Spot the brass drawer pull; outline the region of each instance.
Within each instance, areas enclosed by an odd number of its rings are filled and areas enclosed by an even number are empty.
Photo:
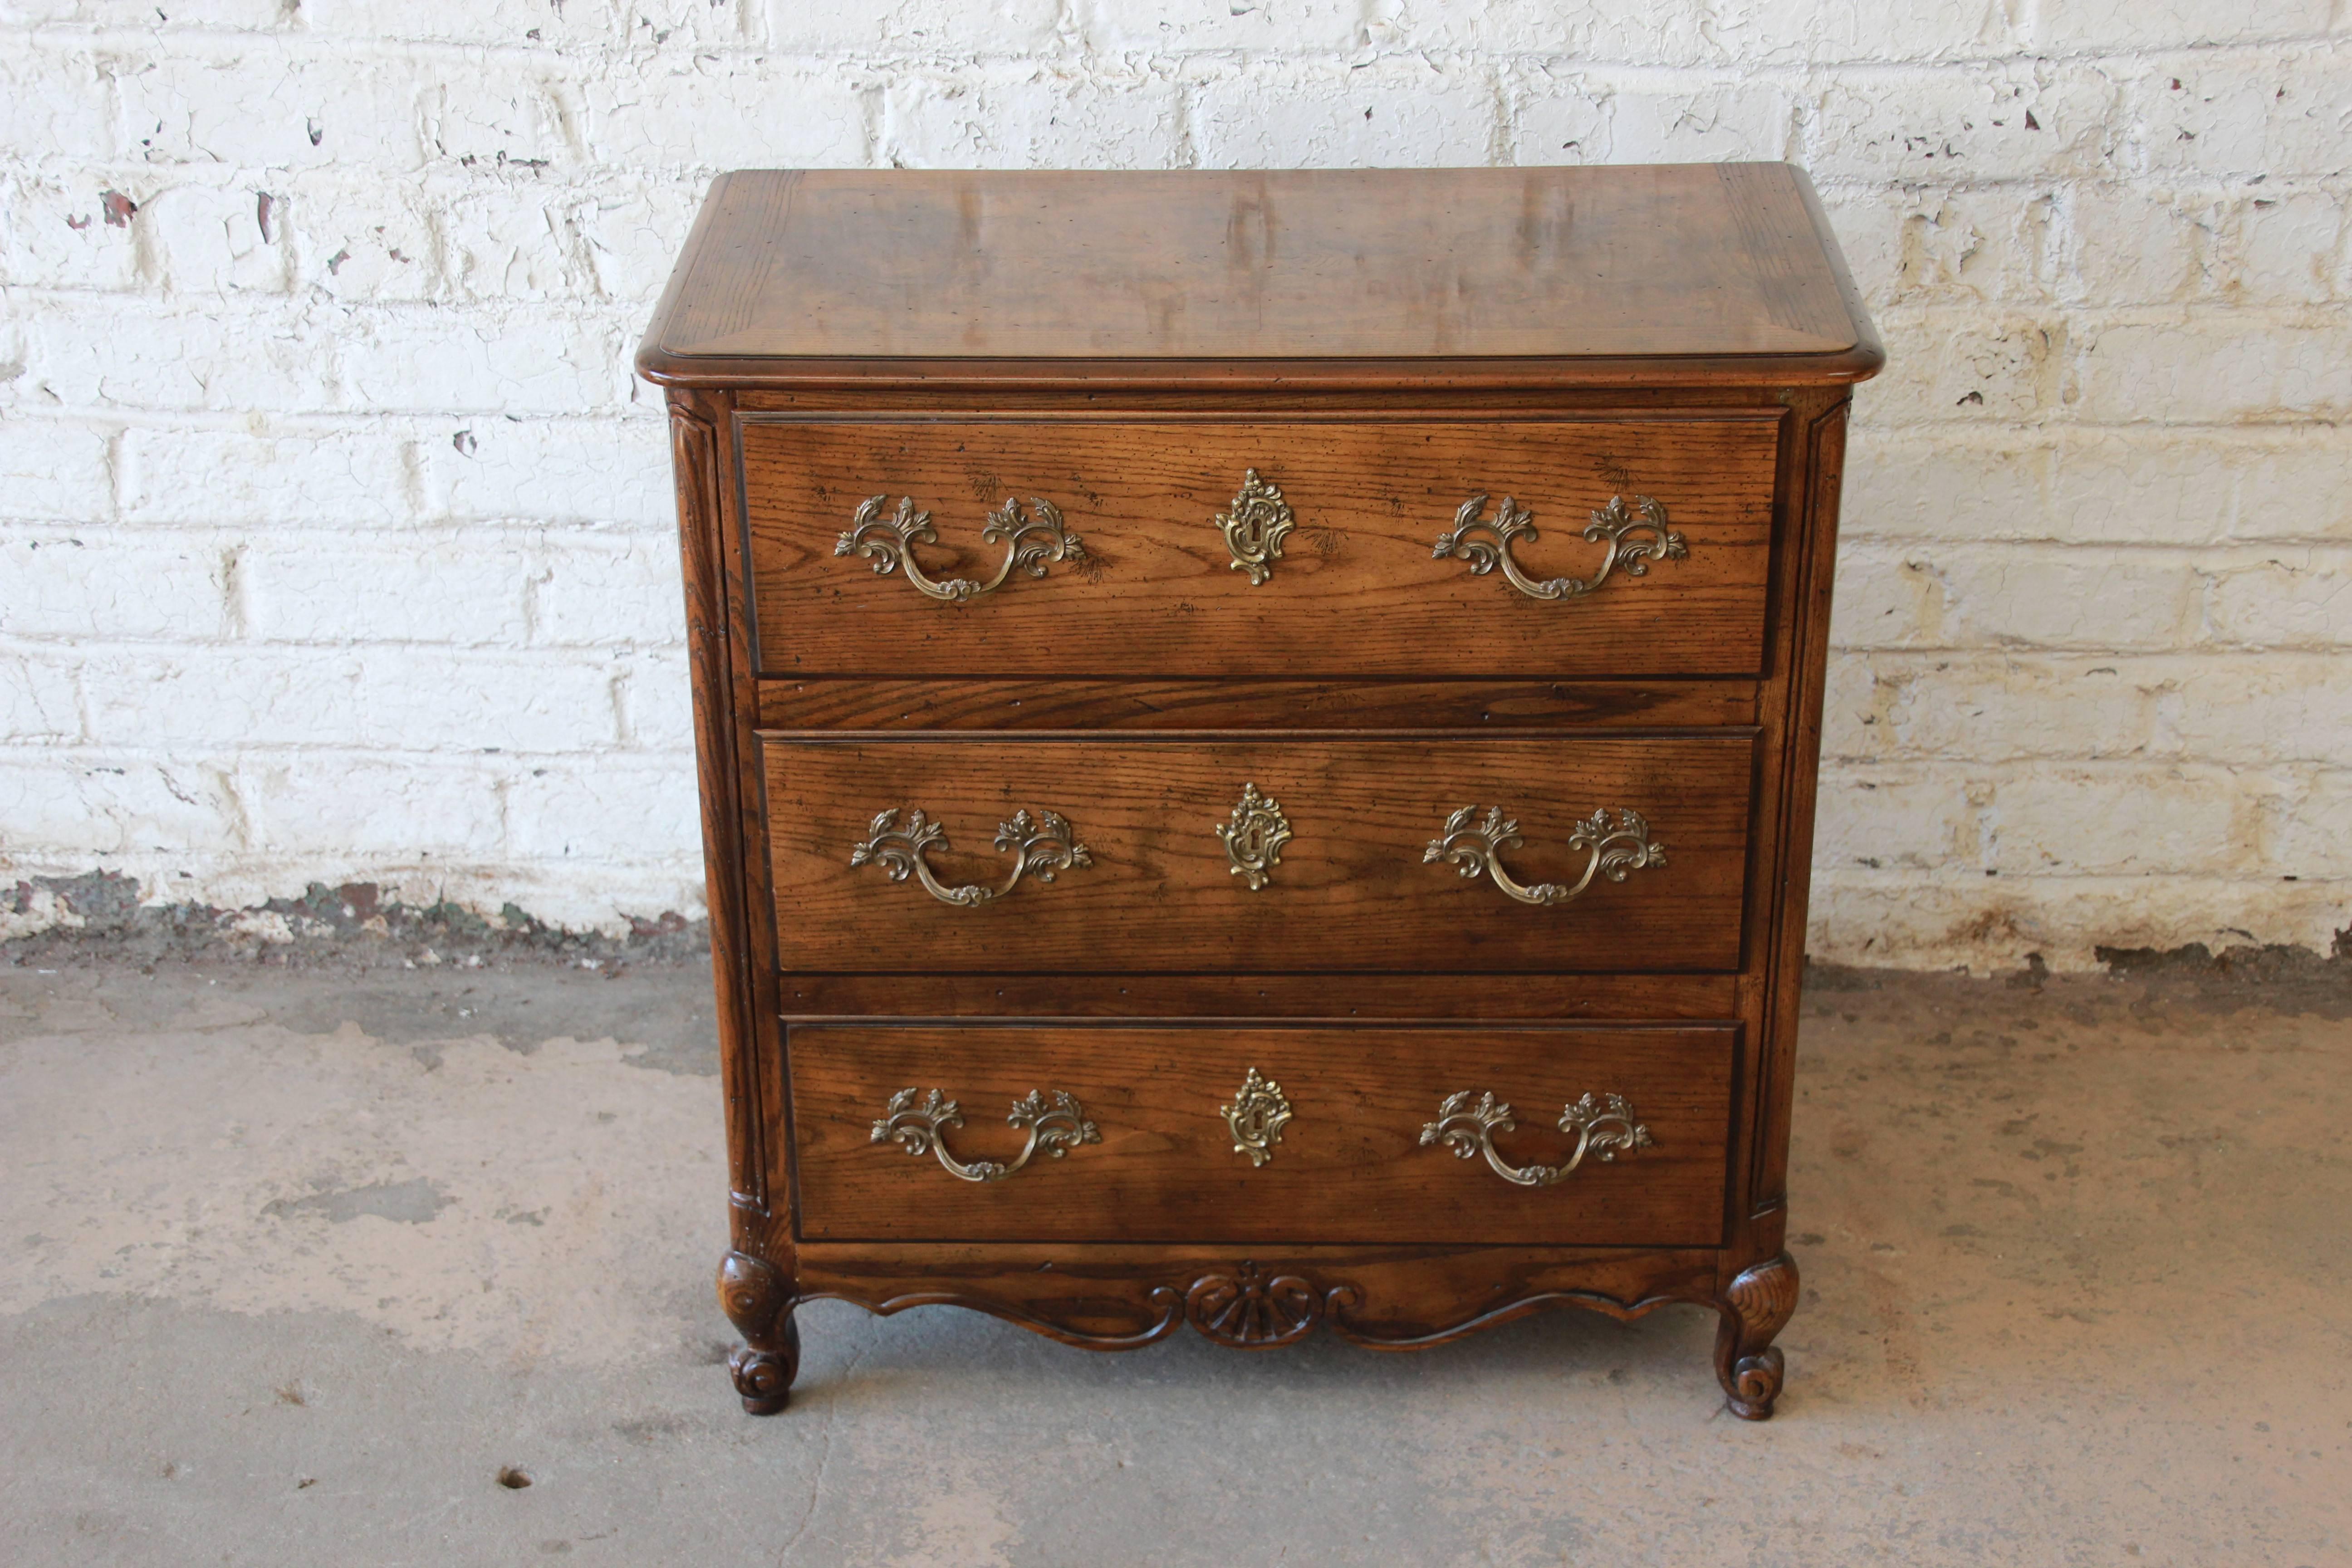
[[[1636,517],[1628,513],[1622,496],[1612,496],[1605,507],[1593,511],[1582,537],[1607,546],[1599,570],[1589,579],[1560,577],[1540,582],[1527,575],[1512,553],[1513,543],[1538,538],[1531,513],[1506,496],[1496,519],[1491,524],[1481,517],[1488,495],[1480,492],[1457,510],[1454,528],[1436,540],[1433,559],[1459,558],[1469,562],[1473,575],[1486,575],[1499,566],[1506,580],[1521,594],[1537,600],[1558,601],[1582,596],[1598,590],[1615,570],[1636,578],[1646,574],[1650,560],[1684,560],[1689,552],[1684,536],[1668,529],[1664,508],[1652,497],[1635,496]],[[1468,537],[1474,528],[1494,535],[1493,542]],[[1646,532],[1652,537],[1628,540],[1629,533]]]
[[[1063,1091],[1034,1091],[1014,1103],[1006,1121],[1013,1127],[1025,1130],[1027,1137],[1021,1153],[1009,1163],[988,1161],[961,1162],[950,1154],[944,1141],[943,1130],[964,1125],[959,1105],[934,1088],[917,1103],[919,1089],[909,1087],[895,1093],[887,1104],[885,1117],[872,1123],[869,1142],[876,1144],[894,1142],[904,1146],[912,1158],[934,1152],[940,1165],[957,1179],[977,1183],[1004,1180],[1025,1166],[1040,1149],[1055,1160],[1082,1144],[1100,1142],[1100,1133],[1074,1096]]]
[[[1483,823],[1473,824],[1477,806],[1460,807],[1447,818],[1442,837],[1428,843],[1423,863],[1452,861],[1464,878],[1474,879],[1485,872],[1503,892],[1517,901],[1537,905],[1567,904],[1584,892],[1596,875],[1622,883],[1632,870],[1665,865],[1665,846],[1649,838],[1646,819],[1630,808],[1617,807],[1617,824],[1611,826],[1606,806],[1577,824],[1568,841],[1570,849],[1588,852],[1587,866],[1575,884],[1520,884],[1508,875],[1499,860],[1499,851],[1522,844],[1516,820],[1505,818],[1501,806],[1490,807]]]
[[[1617,1155],[1654,1146],[1654,1141],[1646,1127],[1638,1122],[1626,1099],[1612,1092],[1598,1102],[1590,1091],[1566,1107],[1558,1125],[1562,1132],[1573,1134],[1578,1142],[1567,1160],[1558,1166],[1532,1165],[1516,1168],[1503,1159],[1493,1144],[1494,1134],[1515,1130],[1511,1108],[1488,1091],[1475,1097],[1467,1090],[1449,1096],[1440,1106],[1440,1120],[1425,1124],[1420,1137],[1421,1146],[1443,1145],[1461,1160],[1482,1154],[1495,1173],[1512,1184],[1528,1187],[1552,1186],[1569,1179],[1589,1153],[1603,1163],[1612,1163]]]
[[[898,826],[902,808],[893,806],[879,813],[871,820],[868,839],[852,847],[849,863],[854,868],[871,862],[881,866],[891,881],[904,882],[911,872],[929,894],[940,901],[961,908],[977,908],[1012,892],[1026,873],[1042,882],[1052,884],[1059,868],[1091,867],[1091,852],[1075,838],[1071,824],[1058,813],[1043,810],[1034,817],[1024,807],[999,827],[993,845],[1000,853],[1011,848],[1017,853],[1010,878],[1001,889],[976,884],[950,886],[939,881],[925,858],[929,847],[951,847],[942,828],[919,807],[912,809],[903,828]]]
[[[923,595],[945,603],[962,603],[996,591],[1016,569],[1034,578],[1045,578],[1049,562],[1087,560],[1080,536],[1066,531],[1059,509],[1042,498],[1030,498],[1034,518],[1025,517],[1017,500],[1010,498],[990,516],[982,536],[984,542],[1008,543],[1007,555],[993,577],[984,584],[966,578],[932,579],[923,572],[912,552],[912,544],[938,542],[929,512],[916,512],[910,497],[901,497],[895,518],[885,521],[880,513],[887,497],[877,494],[860,504],[853,514],[853,527],[839,536],[834,552],[836,556],[856,554],[874,560],[874,573],[883,576],[902,566],[905,578]]]

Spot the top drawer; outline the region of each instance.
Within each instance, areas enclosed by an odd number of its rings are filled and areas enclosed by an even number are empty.
[[[1425,422],[746,421],[742,447],[759,671],[768,675],[1177,677],[1754,675],[1762,669],[1779,411],[1691,417]]]

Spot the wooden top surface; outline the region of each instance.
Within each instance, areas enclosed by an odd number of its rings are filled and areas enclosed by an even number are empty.
[[[1770,358],[1776,377],[1850,382],[1875,370],[1880,353],[1805,177],[1790,164],[1764,163],[1515,169],[1250,172],[753,171],[717,180],[644,343],[639,368],[656,380],[696,383],[791,376],[790,362],[1094,363],[1148,367],[1181,362],[1480,361]]]

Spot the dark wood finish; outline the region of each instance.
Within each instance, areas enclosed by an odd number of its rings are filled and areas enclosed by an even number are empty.
[[[1589,732],[1517,738],[1197,741],[766,738],[768,832],[782,961],[793,971],[940,973],[1022,965],[1066,973],[1180,972],[1726,970],[1738,967],[1753,741],[1743,734],[1628,737]],[[1575,881],[1591,857],[1568,847],[1575,825],[1603,807],[1642,813],[1667,858],[1617,882],[1598,876],[1575,901],[1544,908],[1510,900],[1489,880],[1424,858],[1456,808],[1502,805],[1526,839],[1503,862],[1522,883]],[[879,811],[923,809],[948,835],[927,857],[940,882],[1005,886],[1009,857],[990,846],[1016,809],[1066,816],[1092,859],[977,908],[956,907],[851,856]],[[1228,822],[1247,782],[1281,805],[1295,830],[1266,888],[1248,890],[1213,829]]]
[[[1305,1021],[1431,1021],[1458,1015],[1463,983],[1454,976],[1411,973],[1350,973],[1313,975],[1012,973],[822,974],[801,972],[785,975],[782,1004],[793,1022],[872,1016],[926,1018],[1274,1018]],[[1726,1020],[1741,1016],[1741,976],[1733,974],[1532,973],[1483,984],[1477,1012],[1491,1020]]]
[[[1736,1415],[1771,1414],[1799,1278],[1784,1246],[1790,1082],[1847,388],[1882,356],[1807,181],[1780,165],[1692,168],[1265,174],[757,174],[716,184],[638,358],[673,413],[733,1204],[719,1302],[746,1341],[730,1369],[748,1409],[782,1409],[799,1364],[796,1303],[833,1295],[882,1312],[950,1301],[1093,1349],[1129,1348],[1186,1325],[1223,1344],[1268,1349],[1324,1331],[1377,1349],[1413,1349],[1558,1304],[1633,1317],[1675,1301],[1717,1312],[1717,1371]],[[1436,835],[1398,803],[1464,782],[1511,793],[1528,841],[1505,858],[1526,879],[1563,871],[1554,809],[1598,781],[1637,791],[1668,861],[1563,909],[1532,909],[1394,853]],[[1622,1082],[1658,1146],[1533,1192],[1417,1144],[1427,1081],[1468,1061],[1510,1074],[1517,1160],[1559,1155],[1549,1100]],[[1092,558],[953,607],[829,553],[857,500],[884,492],[931,510],[941,542],[917,553],[934,572],[992,573],[981,515],[1011,494],[1055,500]],[[1537,576],[1590,573],[1583,514],[1615,494],[1657,496],[1691,553],[1568,604],[1538,604],[1429,550],[1475,489],[1533,508],[1541,536],[1518,552]],[[1015,805],[1068,810],[1100,863],[964,911],[845,864],[875,809],[919,803],[948,818],[950,880],[1002,877],[986,840]],[[957,1146],[1006,1152],[993,1102],[1030,1089],[1043,1062],[1093,1096],[1104,1142],[980,1185],[869,1142],[875,1095],[934,1083],[965,1102]],[[1212,522],[1248,466],[1285,489],[1299,526],[1265,585],[1231,572]],[[1276,795],[1298,833],[1265,893],[1239,890],[1209,833],[1244,778]],[[1212,1119],[1244,1045],[1297,1108],[1273,1163],[1246,1171]],[[1375,966],[1319,973],[1256,968],[1274,949],[1328,962],[1352,950]],[[1060,763],[1052,778],[1011,777],[1010,760]],[[929,1238],[836,1240],[845,1225]],[[932,798],[864,798],[909,781]]]
[[[1323,1327],[1365,1348],[1396,1351],[1424,1349],[1549,1308],[1574,1305],[1628,1321],[1677,1301],[1732,1311],[1714,1283],[1715,1251],[1546,1247],[1285,1246],[1277,1248],[1186,1246],[835,1243],[810,1242],[802,1249],[802,1299],[845,1299],[884,1315],[924,1305],[953,1304],[985,1310],[1082,1349],[1125,1350],[1152,1342],[1189,1321],[1206,1336],[1238,1348],[1260,1348],[1267,1342],[1212,1326],[1192,1304],[1223,1283],[1299,1279],[1316,1302]]]
[[[770,679],[760,685],[760,726],[773,730],[1198,730],[1205,727],[1278,730],[1504,729],[1610,723],[1669,728],[1752,726],[1757,721],[1756,685],[1752,680],[1589,683],[1389,679],[1323,680],[985,680]]]
[[[1742,416],[1492,422],[1189,423],[747,421],[741,428],[762,673],[966,676],[1525,675],[1540,677],[1748,675],[1760,668],[1779,410]],[[1050,501],[1082,541],[1086,557],[964,604],[941,603],[835,547],[859,503],[877,494],[930,513],[938,542],[914,548],[929,576],[990,580],[1008,546],[982,538],[989,511],[1011,498]],[[1538,536],[1513,552],[1529,576],[1592,578],[1605,549],[1580,536],[1596,509],[1645,495],[1660,502],[1689,552],[1568,601],[1538,601],[1432,549],[1467,500],[1485,493],[1490,520],[1507,496],[1533,513]],[[1253,469],[1281,489],[1297,526],[1263,584],[1237,571],[1216,523]]]
[[[646,339],[648,374],[689,375],[698,360],[1213,361],[1798,357],[1851,365],[1870,342],[1799,173],[1780,163],[1409,171],[972,172],[755,171],[721,178]]]
[[[803,1233],[809,1239],[1216,1242],[1233,1244],[1380,1242],[1712,1246],[1720,1240],[1735,1027],[1622,1030],[1534,1028],[908,1027],[818,1026],[790,1030]],[[1512,1186],[1486,1165],[1417,1142],[1449,1094],[1491,1091],[1516,1109],[1517,1128],[1496,1142],[1511,1165],[1558,1164],[1575,1145],[1556,1125],[1565,1106],[1588,1093],[1624,1095],[1655,1145],[1608,1162],[1588,1157],[1567,1181],[1546,1189]],[[1057,1159],[1039,1157],[1001,1182],[971,1183],[867,1133],[896,1090],[937,1088],[961,1106],[968,1124],[946,1135],[958,1159],[1013,1160],[1024,1138],[1003,1124],[1004,1108],[1036,1089],[1074,1094],[1102,1139]],[[1252,1068],[1285,1089],[1295,1115],[1262,1167],[1238,1153],[1219,1108],[1235,1099]]]

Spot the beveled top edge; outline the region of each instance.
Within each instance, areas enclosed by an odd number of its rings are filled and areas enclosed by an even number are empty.
[[[850,384],[1313,387],[1415,384],[1570,386],[1623,381],[1826,384],[1866,379],[1884,357],[1808,179],[1791,164],[1661,164],[1536,169],[1161,172],[743,171],[715,180],[636,357],[639,373],[664,385]],[[1191,204],[1192,258],[1142,246],[1135,213],[1086,228],[1109,233],[1100,256],[1070,237],[1080,212],[1168,205],[1150,193],[1174,184],[1213,194],[1223,238],[1203,239],[1205,203]],[[812,243],[807,232],[830,200],[866,248],[845,258]],[[1154,323],[1137,301],[1160,286],[1177,290],[1168,322]],[[1303,259],[1237,269],[1254,244],[1269,256],[1305,251]],[[1457,246],[1434,237],[1455,216],[1479,231]],[[949,197],[962,205],[954,237],[941,231]],[[1338,271],[1366,280],[1364,290],[1333,292]],[[1083,205],[1052,195],[1092,185]],[[788,294],[791,320],[765,319]],[[1392,221],[1381,208],[1402,205],[1416,215]],[[1188,308],[1213,319],[1185,326]]]

